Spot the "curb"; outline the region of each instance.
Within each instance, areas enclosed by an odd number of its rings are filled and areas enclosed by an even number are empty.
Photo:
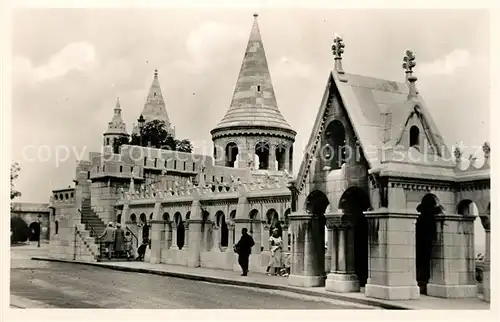
[[[399,304],[393,304],[372,299],[364,298],[363,299],[344,296],[339,293],[318,293],[310,290],[281,285],[265,284],[257,282],[233,280],[223,278],[197,275],[186,273],[181,273],[141,268],[128,267],[110,264],[102,264],[98,262],[86,262],[61,259],[37,257],[31,257],[32,260],[78,264],[89,266],[93,266],[127,272],[134,272],[150,274],[185,279],[208,282],[212,283],[230,285],[258,288],[272,290],[286,291],[298,294],[326,298],[359,304],[378,307],[383,309],[398,310],[411,310],[412,308]]]

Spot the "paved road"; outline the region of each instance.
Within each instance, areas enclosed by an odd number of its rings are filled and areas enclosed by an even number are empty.
[[[370,307],[334,300],[322,299],[280,291],[270,291],[244,287],[224,285],[146,274],[116,271],[103,268],[63,263],[48,262],[29,260],[30,256],[36,255],[37,249],[28,246],[11,248],[11,306],[31,308],[55,307],[60,308],[108,308],[179,309],[361,309]]]

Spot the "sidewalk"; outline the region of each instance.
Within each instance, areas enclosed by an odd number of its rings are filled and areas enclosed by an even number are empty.
[[[257,273],[244,277],[238,272],[224,270],[201,268],[194,268],[182,266],[162,264],[153,264],[146,262],[83,262],[77,261],[56,259],[47,257],[32,257],[31,260],[36,260],[71,263],[86,265],[97,266],[121,271],[145,273],[224,284],[285,291],[306,295],[345,301],[360,304],[374,306],[386,309],[404,309],[408,310],[417,309],[462,310],[489,310],[489,303],[482,301],[478,298],[472,299],[445,299],[432,297],[421,295],[420,300],[411,300],[391,301],[369,298],[365,297],[363,293],[335,293],[326,291],[323,287],[315,287],[305,288],[289,286],[285,277],[269,276]]]

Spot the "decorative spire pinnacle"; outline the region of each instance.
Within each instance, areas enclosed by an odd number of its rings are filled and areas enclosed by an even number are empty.
[[[416,66],[415,57],[414,53],[410,50],[407,50],[403,59],[403,63],[402,66],[405,71],[406,75],[406,79],[409,83],[409,93],[408,98],[412,98],[417,96],[418,92],[416,88],[415,83],[417,81],[417,77],[413,75],[413,68]]]
[[[154,78],[157,79],[158,77],[158,71],[156,68],[154,71]]]
[[[254,18],[257,18],[258,17],[258,13],[255,12],[253,15]]]
[[[457,165],[460,164],[461,156],[462,158],[462,153],[459,147],[457,146],[456,146],[454,151],[455,161]]]
[[[341,36],[337,35],[336,35],[334,39],[334,43],[331,48],[334,56],[335,62],[335,71],[342,74],[344,73],[342,66],[341,59],[342,61],[342,55],[344,52],[345,45]]]
[[[120,105],[120,101],[118,96],[117,99],[115,108],[115,110],[120,109],[121,109]]]
[[[234,91],[230,106],[223,118],[211,132],[212,136],[218,130],[242,126],[279,128],[288,132],[293,131],[279,110],[273,86],[257,18],[258,14],[254,14],[254,19]]]
[[[490,147],[490,146],[488,142],[485,142],[482,148],[484,155],[485,159],[489,159],[490,155],[491,148]]]

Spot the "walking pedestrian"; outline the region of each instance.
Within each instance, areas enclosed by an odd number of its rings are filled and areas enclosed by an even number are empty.
[[[124,245],[125,241],[125,234],[123,229],[121,229],[121,224],[116,224],[115,235],[115,242],[114,246],[115,252],[119,258],[120,257],[121,257],[125,249]]]
[[[235,251],[238,255],[238,262],[242,269],[242,273],[241,276],[247,276],[248,273],[249,259],[251,253],[251,249],[255,244],[253,238],[248,233],[247,228],[242,228],[242,235],[240,239],[236,244],[234,248]]]
[[[100,239],[101,239],[105,246],[108,257],[108,259],[111,259],[113,248],[115,241],[115,229],[113,228],[113,224],[111,221],[105,229],[103,233],[99,238]]]
[[[270,261],[268,265],[267,270],[268,275],[277,275],[282,267],[282,253],[283,241],[279,235],[279,231],[276,227],[273,231],[272,236],[270,236],[269,243],[271,256]],[[270,271],[271,267],[274,270]]]

